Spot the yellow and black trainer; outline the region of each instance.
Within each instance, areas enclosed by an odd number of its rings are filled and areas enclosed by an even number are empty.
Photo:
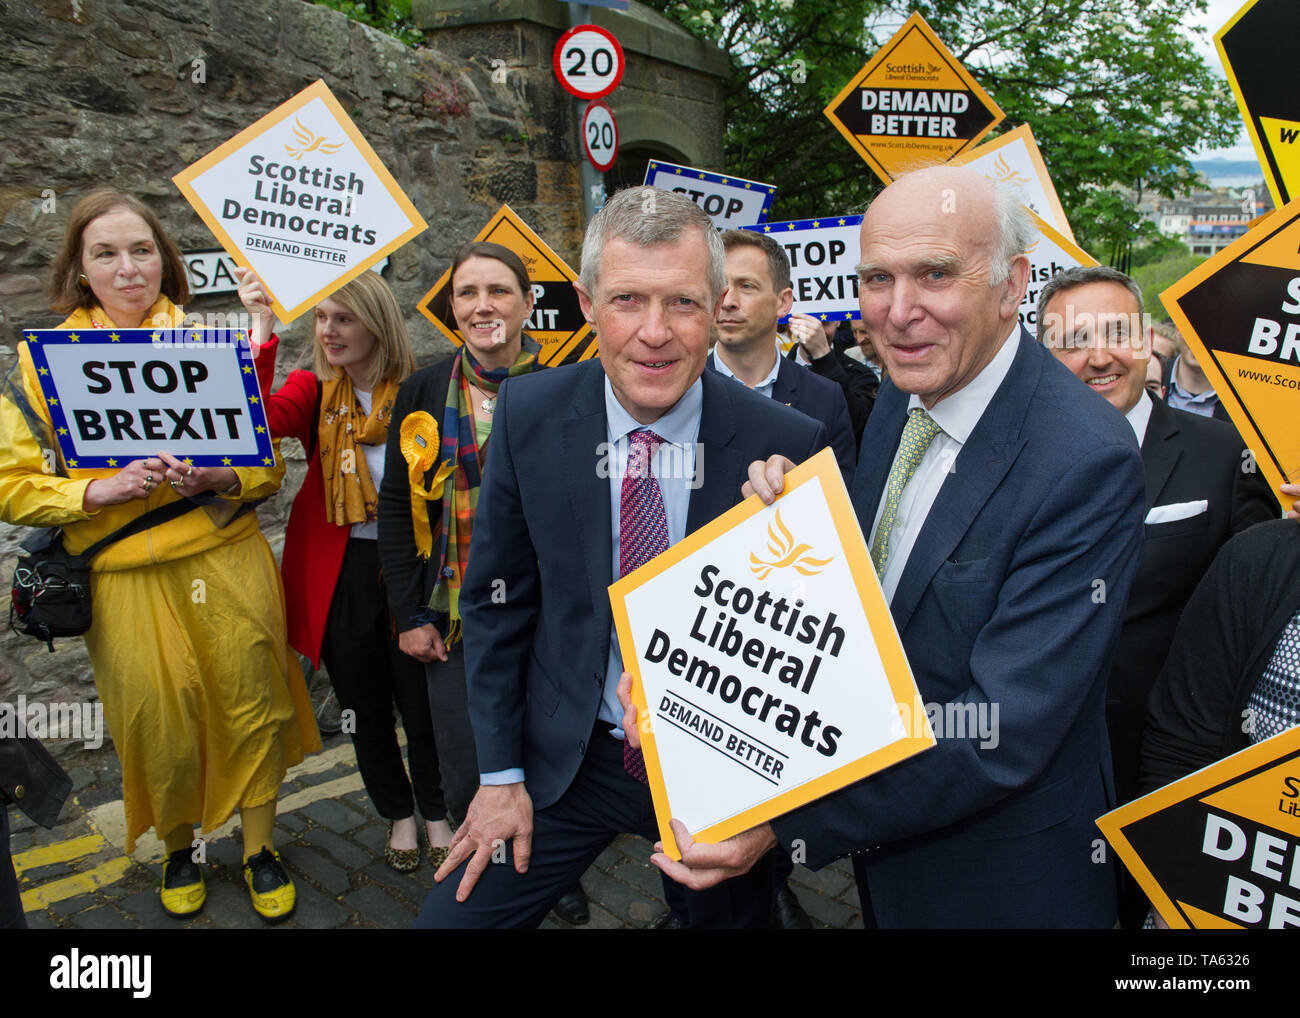
[[[289,917],[293,913],[296,903],[295,887],[281,864],[279,854],[270,849],[264,849],[246,860],[243,869],[254,910],[268,922],[277,922]]]
[[[160,893],[162,908],[170,915],[177,918],[186,918],[197,914],[202,908],[206,899],[206,889],[201,870],[193,860],[191,848],[183,848],[169,854],[164,863],[162,885]]]

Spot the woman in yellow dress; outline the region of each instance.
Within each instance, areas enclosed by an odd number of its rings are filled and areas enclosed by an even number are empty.
[[[284,474],[282,461],[269,468],[188,467],[164,450],[116,469],[69,469],[58,456],[56,472],[44,469],[56,445],[26,342],[18,344],[18,377],[0,400],[0,519],[12,524],[63,527],[65,548],[72,555],[156,507],[197,495],[200,507],[110,545],[92,560],[93,625],[85,637],[108,727],[121,762],[128,854],[139,836],[152,827],[166,845],[161,904],[170,915],[188,917],[202,908],[206,895],[201,871],[192,858],[193,826],[209,833],[240,810],[244,845],[244,875],[255,911],[271,922],[294,911],[295,890],[273,847],[274,806],[286,769],[321,747],[302,675],[286,641],[283,593],[275,560],[253,514],[240,508],[276,492]],[[152,212],[135,198],[107,188],[91,192],[74,208],[51,280],[52,306],[68,315],[62,328],[163,328],[181,324],[188,287],[181,255]]]

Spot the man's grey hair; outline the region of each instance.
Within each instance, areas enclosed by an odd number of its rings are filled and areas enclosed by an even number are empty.
[[[680,194],[649,186],[637,186],[620,191],[593,217],[586,230],[582,249],[579,279],[585,290],[594,297],[606,240],[617,239],[645,248],[675,243],[691,228],[701,231],[707,247],[709,263],[708,280],[712,298],[716,299],[726,287],[725,268],[725,253],[722,241],[709,216],[694,202]]]
[[[1036,309],[1037,313],[1036,320],[1042,337],[1046,308],[1054,297],[1065,291],[1089,284],[1103,282],[1118,284],[1127,290],[1135,300],[1140,322],[1144,313],[1144,303],[1141,290],[1135,282],[1126,274],[1108,266],[1076,266],[1061,271],[1051,278],[1041,289]]]
[[[1012,262],[1018,257],[1026,253],[1037,232],[1031,216],[1019,192],[1005,185],[993,184],[993,208],[997,230],[997,236],[990,268],[990,285],[1001,286],[1009,278]]]

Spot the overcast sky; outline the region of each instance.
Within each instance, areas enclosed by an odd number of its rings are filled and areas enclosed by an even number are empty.
[[[1213,35],[1227,23],[1233,15],[1245,5],[1246,0],[1209,0],[1207,13],[1199,23],[1205,32],[1199,43],[1202,53],[1217,74],[1224,76],[1222,63],[1213,42]],[[1257,160],[1257,155],[1247,136],[1243,122],[1237,144],[1230,148],[1213,150],[1198,154],[1198,158],[1221,158],[1237,160]]]

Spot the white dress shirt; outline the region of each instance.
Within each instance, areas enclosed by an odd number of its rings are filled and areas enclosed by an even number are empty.
[[[753,391],[768,398],[772,398],[774,387],[780,370],[780,356],[779,351],[774,360],[772,370],[766,378],[753,387]],[[727,377],[736,378],[744,384],[726,364],[718,353],[716,345],[710,356],[714,367],[722,374]]]
[[[941,400],[928,413],[941,430],[933,439],[919,465],[903,492],[890,538],[889,550],[881,583],[886,599],[891,602],[912,549],[939,492],[963,447],[1008,373],[1019,346],[1019,326],[1018,322],[987,366],[961,389]],[[871,548],[883,512],[888,484],[882,492],[867,543]],[[916,407],[925,408],[920,396],[910,396],[907,412]]]
[[[1142,446],[1152,411],[1153,405],[1149,393],[1144,389],[1138,401],[1125,415],[1126,419],[1132,427],[1140,447]]]

